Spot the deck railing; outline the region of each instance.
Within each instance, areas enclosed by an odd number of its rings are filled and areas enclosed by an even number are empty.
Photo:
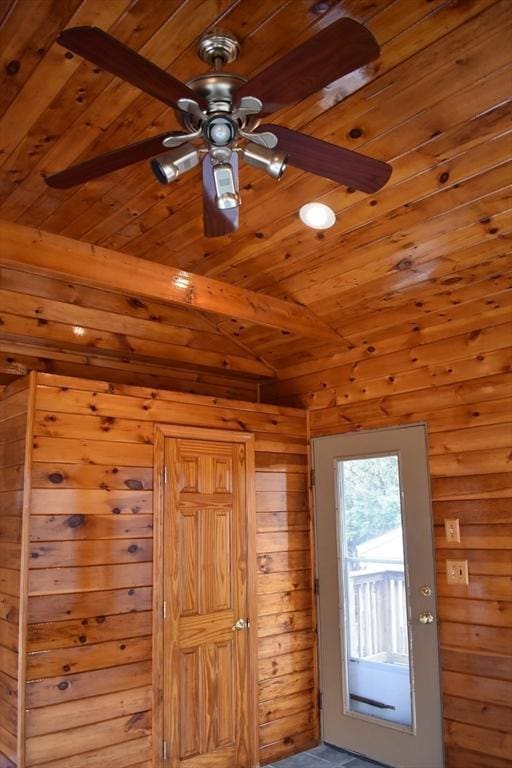
[[[355,658],[381,657],[383,661],[405,662],[408,654],[407,613],[404,575],[403,571],[383,567],[382,571],[352,571],[348,577],[349,602],[351,616],[350,623],[350,657]]]

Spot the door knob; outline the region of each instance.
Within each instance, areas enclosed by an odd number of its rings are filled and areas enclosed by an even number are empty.
[[[235,623],[232,628],[234,632],[236,630],[241,630],[248,629],[250,625],[250,623],[249,619],[247,619],[239,618]]]
[[[434,621],[434,617],[432,613],[430,612],[424,612],[419,615],[419,622],[423,624],[432,624]]]

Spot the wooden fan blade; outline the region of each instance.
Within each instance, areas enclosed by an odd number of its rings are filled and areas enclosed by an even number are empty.
[[[268,114],[301,100],[327,86],[332,82],[377,58],[380,53],[379,45],[373,36],[364,26],[349,18],[343,18],[333,23],[268,67],[244,84],[237,92],[237,96],[253,96],[258,98],[265,104],[261,114]]]
[[[104,31],[95,27],[83,26],[64,30],[56,39],[59,44],[161,101],[174,109],[178,109],[177,100],[183,98],[195,99],[202,107],[206,107],[205,102],[192,89]]]
[[[374,193],[384,186],[391,174],[392,168],[389,164],[332,144],[284,127],[269,124],[258,127],[262,130],[272,131],[278,138],[278,148],[288,154],[288,163],[303,170],[332,180],[339,183],[367,193]]]
[[[203,215],[204,235],[207,237],[217,237],[230,234],[238,230],[239,226],[239,207],[225,210],[218,209],[216,203],[216,192],[211,161],[209,155],[206,155],[203,160],[202,167],[203,189]],[[236,152],[231,155],[231,164],[238,189],[238,158]]]
[[[162,143],[164,139],[174,132],[167,132],[120,148],[77,164],[62,171],[46,177],[45,181],[51,188],[66,189],[86,182],[127,166],[163,153],[166,151]]]

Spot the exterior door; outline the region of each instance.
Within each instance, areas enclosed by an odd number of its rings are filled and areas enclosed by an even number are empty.
[[[426,432],[422,425],[317,438],[313,441],[314,487],[319,589],[320,676],[322,696],[322,733],[324,741],[398,768],[443,768],[442,724],[435,591],[435,575],[427,455]]]
[[[163,530],[163,583],[167,617],[163,626],[163,670],[164,674],[163,723],[166,765],[176,768],[252,768],[257,765],[255,736],[256,714],[254,707],[254,644],[252,623],[255,619],[249,592],[254,589],[250,575],[250,562],[255,562],[252,546],[252,440],[250,436],[210,430],[176,428],[175,434],[164,439],[164,455],[167,478],[165,486]]]

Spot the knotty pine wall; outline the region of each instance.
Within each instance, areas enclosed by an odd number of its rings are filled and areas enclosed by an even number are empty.
[[[21,548],[24,499],[24,473],[27,445],[27,427],[30,396],[29,378],[7,385],[2,391],[0,399],[0,768],[8,768],[16,763],[18,732],[18,681],[22,685],[18,675],[19,649],[24,640],[20,633],[20,609],[23,610],[23,600],[19,599],[25,588],[21,578],[22,562]]]
[[[317,743],[317,729],[314,633],[312,607],[311,550],[307,496],[306,416],[305,411],[33,373],[35,390],[32,475],[28,555],[29,563],[26,687],[26,765],[48,768],[149,768],[151,731],[151,639],[153,424],[159,422],[251,431],[256,433],[259,675],[259,727],[262,764]]]
[[[410,350],[382,354],[378,348],[396,346],[392,337],[357,356],[354,349],[336,368],[318,365],[316,372],[288,378],[263,389],[264,400],[310,407],[311,437],[419,422],[428,424],[432,494],[435,532],[447,768],[510,768],[512,708],[512,554],[512,473],[512,389],[510,356],[511,326],[498,322],[492,327],[417,346]],[[446,559],[465,559],[469,560],[470,586],[446,585]],[[450,545],[445,542],[443,522],[445,518],[460,518],[461,545]]]

